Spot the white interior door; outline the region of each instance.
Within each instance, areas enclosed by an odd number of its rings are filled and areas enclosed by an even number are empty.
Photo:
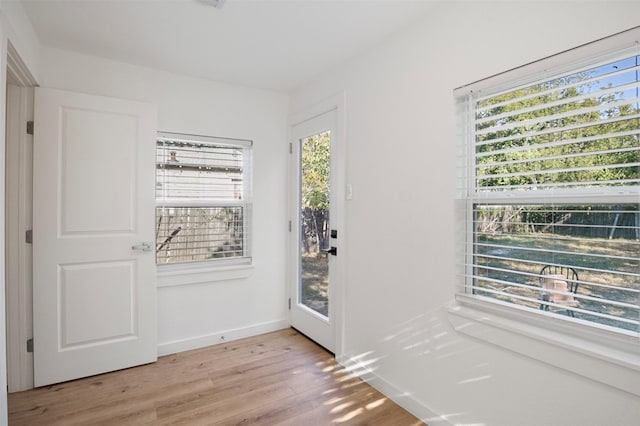
[[[338,293],[340,241],[339,186],[339,171],[337,156],[339,139],[337,133],[337,110],[332,110],[300,123],[292,127],[292,198],[293,202],[292,223],[292,264],[291,325],[332,352],[336,353],[336,328]]]
[[[33,254],[34,270],[33,304],[34,320],[34,384],[41,386],[155,361],[157,357],[155,244],[154,239],[154,201],[156,110],[154,105],[47,89],[37,88],[35,93]]]

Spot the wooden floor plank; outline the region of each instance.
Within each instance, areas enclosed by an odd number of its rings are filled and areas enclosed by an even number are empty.
[[[17,393],[9,394],[9,425],[38,425],[239,425],[281,426],[288,425],[378,425],[415,426],[424,424],[374,389],[338,365],[331,354],[291,328],[272,333],[162,357],[156,363]]]

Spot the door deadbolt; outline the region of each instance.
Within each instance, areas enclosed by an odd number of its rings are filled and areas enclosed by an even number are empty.
[[[331,248],[327,249],[320,250],[323,252],[327,254],[328,255],[330,254],[334,256],[337,256],[337,247],[333,247],[333,245]]]

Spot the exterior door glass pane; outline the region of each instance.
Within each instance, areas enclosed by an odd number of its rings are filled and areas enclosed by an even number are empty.
[[[330,200],[330,132],[326,131],[300,140],[300,158],[301,176],[299,200],[300,224],[300,256],[299,298],[297,302],[326,317],[329,315],[328,297],[329,281],[329,263],[328,254],[323,250],[328,250],[330,245],[330,227],[329,222]]]

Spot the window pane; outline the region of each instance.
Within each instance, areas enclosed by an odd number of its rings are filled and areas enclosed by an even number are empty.
[[[162,264],[199,261],[209,259],[240,257],[244,255],[244,248],[243,207],[157,207],[156,212],[156,249],[157,263]]]
[[[157,264],[165,264],[200,261],[224,258],[249,258],[250,198],[251,141],[168,133],[158,133],[156,149],[156,216]]]
[[[159,202],[165,200],[226,200],[230,201],[243,199],[244,168],[243,147],[220,146],[209,143],[160,139],[157,143],[157,159],[156,198]]]
[[[640,306],[640,216],[638,204],[610,205],[502,205],[476,204],[474,208],[473,289],[474,294],[521,306],[566,314],[591,322],[632,331],[638,331]],[[550,280],[561,287],[549,289]]]
[[[636,47],[592,58],[592,65],[585,65],[590,58],[581,58],[572,71],[569,61],[555,71],[548,68],[525,77],[526,65],[514,74],[513,84],[471,91],[457,100],[458,117],[463,120],[457,134],[465,147],[458,152],[458,187],[465,206],[460,230],[464,243],[459,271],[463,278],[462,291],[486,302],[571,320],[628,335],[640,336],[640,158],[640,57]],[[505,82],[510,72],[497,79]]]
[[[571,74],[557,77],[529,86],[516,88],[477,100],[474,115],[476,192],[488,192],[522,190],[540,190],[556,188],[579,188],[637,186],[640,181],[640,57],[632,56]]]

